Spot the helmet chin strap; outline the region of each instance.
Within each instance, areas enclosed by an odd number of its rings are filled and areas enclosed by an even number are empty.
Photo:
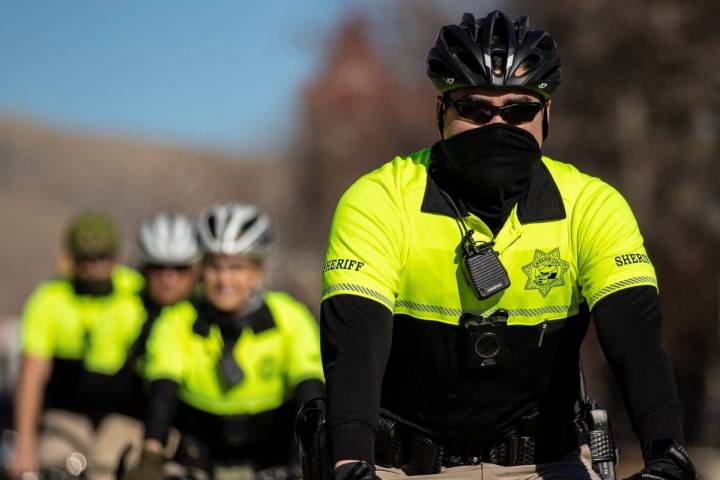
[[[545,141],[547,137],[549,130],[549,121],[547,113],[547,104],[546,102],[543,108],[542,130],[542,135],[543,141]]]
[[[437,123],[439,130],[441,140],[444,140],[444,119],[446,111],[446,106],[445,97],[443,94],[441,105],[437,113]]]

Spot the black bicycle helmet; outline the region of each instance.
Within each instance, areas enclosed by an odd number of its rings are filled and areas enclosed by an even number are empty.
[[[529,28],[529,17],[523,16],[512,22],[509,17],[496,9],[483,19],[477,20],[472,14],[464,13],[459,25],[446,25],[439,30],[434,48],[430,49],[427,58],[427,73],[436,89],[443,94],[466,87],[515,88],[539,95],[543,99],[548,99],[560,83],[560,60],[554,39],[546,30]]]

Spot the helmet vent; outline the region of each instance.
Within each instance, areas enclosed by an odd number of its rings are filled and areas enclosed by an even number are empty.
[[[526,59],[519,64],[515,69],[513,76],[518,77],[522,77],[526,75],[530,72],[534,70],[535,66],[539,61],[541,59],[536,55],[531,55]]]
[[[465,50],[458,50],[456,55],[460,62],[471,70],[475,73],[481,73],[482,69],[476,57],[472,55],[472,54]]]
[[[461,19],[460,26],[465,29],[468,34],[475,40],[477,37],[478,26],[475,17],[470,13],[464,13]]]
[[[542,51],[544,52],[548,52],[553,51],[555,47],[554,42],[550,36],[546,35],[544,35],[540,41],[538,43],[537,48]]]
[[[255,216],[249,220],[242,225],[242,227],[238,233],[237,238],[239,238],[247,232],[256,223],[257,223],[259,216]]]
[[[492,30],[491,31],[490,46],[493,51],[507,52],[509,32],[506,23],[500,19],[496,19],[491,25]]]
[[[214,237],[217,236],[217,232],[216,217],[214,216],[210,216],[207,222],[209,231]]]
[[[454,77],[455,73],[444,63],[434,59],[430,59],[428,62],[428,69],[433,72],[438,76],[447,78],[450,77]]]
[[[517,39],[518,44],[522,44],[524,40],[528,30],[529,26],[529,17],[525,16],[521,16],[515,21],[514,25],[516,29]]]
[[[509,35],[508,29],[506,23],[500,18],[496,18],[494,22],[491,25],[490,49],[491,53],[492,75],[496,77],[502,77],[505,73],[505,65],[508,54],[508,49],[509,43],[508,39]]]
[[[492,55],[492,72],[494,76],[504,76],[504,58],[500,55]]]

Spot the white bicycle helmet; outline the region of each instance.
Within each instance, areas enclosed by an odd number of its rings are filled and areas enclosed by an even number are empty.
[[[194,226],[188,217],[179,213],[167,213],[163,212],[155,215],[143,222],[138,235],[138,244],[141,261],[146,264],[157,265],[188,265],[198,260],[200,256],[200,251],[197,240]]]
[[[270,254],[272,239],[269,217],[253,205],[234,202],[230,203],[213,205],[201,213],[197,226],[199,239],[201,248],[207,253],[222,255],[246,255],[259,259],[264,259]]]

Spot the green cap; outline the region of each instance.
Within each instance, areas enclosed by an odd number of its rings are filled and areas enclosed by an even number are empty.
[[[70,254],[75,258],[107,256],[116,254],[119,244],[119,231],[113,220],[108,214],[101,212],[86,212],[78,215],[72,219],[67,229],[66,244]]]

